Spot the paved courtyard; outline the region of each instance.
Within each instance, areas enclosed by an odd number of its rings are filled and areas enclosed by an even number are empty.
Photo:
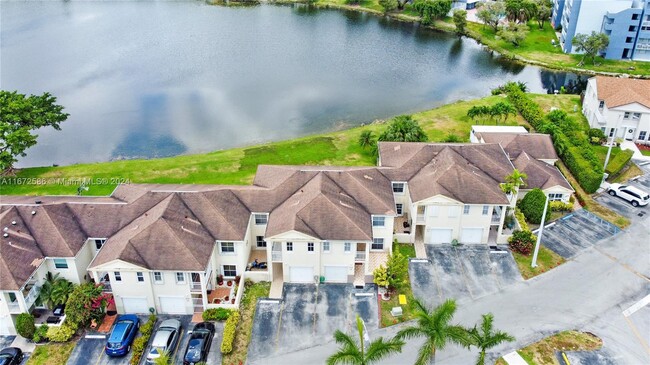
[[[459,301],[475,299],[498,292],[505,287],[515,283],[523,281],[516,264],[506,246],[499,246],[501,252],[491,252],[488,246],[480,245],[464,245],[456,247],[448,245],[425,245],[428,260],[411,260],[409,264],[409,274],[414,295],[432,306],[436,305],[449,298],[453,298]]]
[[[349,284],[292,284],[284,283],[283,300],[271,300],[258,303],[253,326],[251,340],[248,352],[248,363],[262,362],[269,356],[275,356],[292,352],[328,342],[333,339],[333,333],[338,329],[347,333],[351,333],[357,313],[362,317],[370,333],[378,328],[378,305],[374,285],[368,285],[363,290],[355,289]]]

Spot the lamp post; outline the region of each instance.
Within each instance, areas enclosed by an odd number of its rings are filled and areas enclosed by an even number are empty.
[[[545,222],[545,218],[547,210],[548,204],[548,195],[544,195],[546,196],[543,212],[541,223],[538,233],[537,238],[536,244],[532,261],[531,266],[533,268],[537,267],[537,261],[538,253]]]
[[[611,132],[612,134],[611,140],[609,144],[609,146],[604,165],[603,170],[604,170],[604,174],[610,158],[612,147],[614,143],[619,126],[622,116],[619,116],[619,118],[613,132]],[[606,175],[603,175],[603,182],[605,178],[604,176]]]

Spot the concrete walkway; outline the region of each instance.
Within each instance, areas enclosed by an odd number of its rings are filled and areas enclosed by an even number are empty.
[[[512,352],[507,354],[502,358],[510,365],[528,365],[528,363],[515,351]]]
[[[624,150],[632,150],[633,154],[632,159],[640,161],[649,162],[650,162],[650,156],[644,156],[640,151],[636,145],[631,141],[623,140],[625,141],[621,142],[620,148]]]
[[[15,347],[19,348],[25,353],[31,353],[33,352],[35,348],[35,344],[33,342],[29,342],[24,338],[21,336],[16,336],[16,337],[13,342],[12,341],[11,347]]]

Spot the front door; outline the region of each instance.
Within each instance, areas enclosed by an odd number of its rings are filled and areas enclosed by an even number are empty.
[[[627,140],[632,140],[634,137],[635,128],[627,127],[625,127],[625,137],[623,137]]]

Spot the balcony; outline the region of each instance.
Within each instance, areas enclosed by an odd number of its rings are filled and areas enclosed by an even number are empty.
[[[21,311],[19,303],[17,301],[15,302],[9,302],[7,303],[9,312],[12,313],[19,313],[23,312]]]
[[[24,298],[26,307],[29,308],[33,305],[38,298],[39,296],[41,287],[37,285],[33,285],[30,289],[28,293]]]
[[[418,214],[416,217],[416,224],[425,224],[425,215],[423,214]]]
[[[196,282],[197,281],[193,281],[191,282],[190,283],[190,290],[194,292],[201,292],[201,283],[200,281]]]
[[[276,250],[272,251],[272,261],[274,262],[278,262],[282,261],[282,251],[274,251]]]
[[[366,260],[366,252],[364,251],[356,251],[355,256],[355,262],[365,262]]]

